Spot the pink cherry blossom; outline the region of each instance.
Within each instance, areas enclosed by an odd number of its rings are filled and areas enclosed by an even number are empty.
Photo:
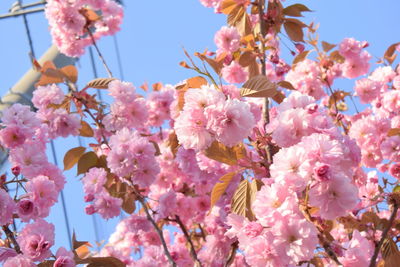
[[[247,80],[248,76],[248,72],[238,63],[236,61],[232,61],[231,64],[226,66],[222,68],[221,73],[223,79],[229,83],[243,83]]]
[[[15,210],[15,203],[14,201],[6,191],[0,188],[0,225],[5,225],[12,222],[13,214]]]
[[[255,120],[248,104],[235,99],[231,100],[229,99],[222,105],[216,105],[210,106],[205,109],[205,117],[207,121],[207,127],[211,132],[215,134],[216,139],[228,146],[233,146],[248,136],[255,124]]]
[[[17,239],[22,251],[26,257],[30,258],[33,261],[41,261],[45,259],[51,255],[50,249],[54,243],[54,225],[45,221],[42,219],[37,219],[33,224],[28,224],[21,230],[20,234]]]
[[[218,49],[218,53],[222,53],[224,52],[228,53],[232,53],[236,51],[239,48],[240,44],[240,35],[236,28],[234,27],[228,27],[224,26],[215,34],[214,41],[219,50]]]

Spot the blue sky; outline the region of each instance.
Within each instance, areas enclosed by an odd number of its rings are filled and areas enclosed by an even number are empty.
[[[185,59],[182,49],[183,45],[191,54],[197,51],[202,52],[205,48],[214,49],[213,38],[214,34],[225,22],[225,16],[213,13],[212,9],[205,8],[196,0],[169,0],[139,1],[125,0],[125,16],[121,32],[117,34],[125,79],[139,86],[145,81],[151,83],[160,82],[173,84],[197,74],[179,66],[179,62]],[[367,50],[374,56],[381,57],[389,45],[399,41],[400,31],[398,30],[400,1],[392,0],[379,1],[363,0],[340,1],[336,0],[292,1],[286,0],[284,6],[299,2],[307,5],[314,12],[306,14],[307,20],[320,23],[319,33],[320,39],[332,43],[337,43],[346,37],[369,41],[370,46]],[[0,46],[0,93],[4,94],[30,67],[28,52],[29,48],[22,19],[22,17],[0,20],[0,31],[1,35]],[[65,192],[71,227],[74,228],[80,240],[95,241],[92,218],[84,214],[83,192],[74,170],[66,173],[68,183]],[[28,20],[30,25],[35,51],[38,58],[50,46],[51,40],[43,13],[29,15]],[[56,247],[63,245],[68,247],[68,238],[65,230],[61,207],[58,203],[53,209],[49,220],[56,224]],[[99,42],[99,46],[116,77],[120,77],[113,37],[106,37]],[[80,86],[94,77],[87,53],[78,63]],[[63,156],[68,149],[78,146],[77,138],[57,139],[58,162],[62,162]],[[101,239],[106,239],[113,230],[114,220],[107,223],[97,219]],[[0,14],[6,13],[15,0],[1,0],[0,5]],[[352,90],[352,83],[340,83],[335,86],[348,91]],[[97,60],[97,68],[100,77],[106,77],[106,73],[103,69],[101,63]],[[25,0],[25,4],[35,0]],[[288,54],[288,51],[283,48],[283,53]]]

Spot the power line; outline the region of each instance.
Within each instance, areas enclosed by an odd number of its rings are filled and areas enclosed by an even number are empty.
[[[119,46],[118,42],[117,37],[116,35],[113,35],[114,45],[117,58],[117,60],[120,76],[121,80],[124,80],[124,74],[121,59],[120,53]]]
[[[30,31],[30,29],[26,14],[22,14],[23,19],[26,33],[26,37],[27,36],[30,49],[30,56],[34,58],[35,58],[35,54],[33,46],[33,43]],[[22,1],[22,0],[18,0],[17,2],[21,7]]]

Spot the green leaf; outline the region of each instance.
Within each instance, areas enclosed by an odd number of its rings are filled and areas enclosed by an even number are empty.
[[[395,193],[400,192],[400,185],[396,185],[393,189],[392,192]]]
[[[64,170],[68,170],[72,168],[78,161],[85,151],[87,149],[84,147],[77,147],[71,149],[65,154],[63,162],[64,164]]]

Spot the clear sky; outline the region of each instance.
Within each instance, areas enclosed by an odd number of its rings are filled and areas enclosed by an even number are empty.
[[[125,16],[121,31],[117,36],[125,80],[132,82],[138,87],[145,81],[152,83],[159,81],[174,84],[196,74],[179,66],[179,62],[185,59],[182,50],[183,45],[191,54],[197,51],[202,52],[205,48],[214,49],[213,38],[214,34],[225,22],[225,15],[213,14],[213,10],[203,7],[198,0],[165,0],[141,1],[125,0]],[[400,2],[396,0],[373,1],[369,0],[334,0],[294,1],[289,0],[282,2],[284,6],[299,2],[306,5],[315,12],[306,13],[307,21],[320,22],[320,40],[337,43],[347,36],[370,42],[370,46],[367,50],[374,56],[382,56],[387,47],[393,43],[400,41],[399,18]],[[22,17],[0,20],[0,91],[2,95],[31,67],[28,55],[29,48],[22,19]],[[66,172],[68,182],[65,189],[70,225],[76,232],[79,239],[93,241],[95,240],[92,218],[84,213],[83,195],[80,182],[74,171]],[[29,15],[28,19],[32,35],[35,52],[38,58],[52,44],[43,13]],[[53,207],[49,220],[56,224],[56,247],[63,245],[68,247],[68,238],[65,230],[61,204]],[[99,46],[116,77],[120,78],[113,37],[106,37],[99,42]],[[78,63],[80,86],[94,77],[87,53]],[[78,146],[77,138],[57,139],[58,162],[62,162],[63,156],[68,149]],[[106,239],[113,230],[114,221],[106,223],[98,218],[97,222],[100,234],[100,240]],[[0,14],[6,13],[15,0],[0,0]],[[334,88],[340,86],[347,91],[351,91],[352,83],[339,83]],[[99,76],[106,78],[106,74],[96,57]],[[30,3],[36,0],[25,0],[24,3]],[[288,51],[283,48],[283,53],[288,55]],[[50,152],[48,159],[52,159]],[[291,61],[290,56],[285,56]],[[89,140],[83,140],[87,144]]]

